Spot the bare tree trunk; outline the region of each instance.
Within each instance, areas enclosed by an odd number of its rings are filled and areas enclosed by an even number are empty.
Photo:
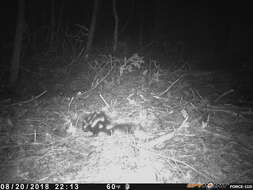
[[[123,33],[127,27],[129,23],[132,19],[134,13],[133,13],[135,9],[135,0],[132,0],[131,3],[131,7],[129,11],[128,18],[127,18],[125,23],[121,29],[119,31],[119,36],[121,32],[122,33]]]
[[[168,13],[167,12],[166,6],[167,6],[165,2],[167,1],[160,0],[156,0],[155,2],[156,6],[155,13],[155,18],[153,32],[153,39],[160,40],[162,40],[165,35],[165,29],[167,25],[167,20],[166,18]]]
[[[143,40],[144,33],[143,35],[144,31],[144,13],[141,12],[139,13],[140,15],[139,21],[140,19],[139,26],[139,48],[142,48],[143,46],[143,42],[144,38]]]
[[[55,32],[55,0],[51,0],[51,26],[50,41],[50,46],[53,44]]]
[[[94,5],[92,14],[92,18],[91,23],[89,28],[88,39],[86,49],[86,56],[88,56],[88,54],[91,48],[93,42],[95,30],[96,23],[97,19],[97,15],[99,10],[99,0],[94,0]]]
[[[117,49],[118,41],[118,30],[119,20],[117,12],[116,4],[116,0],[113,0],[113,12],[115,24],[114,27],[114,33],[113,48],[113,53],[115,53]]]
[[[63,16],[64,5],[64,1],[62,1],[61,4],[59,13],[58,17],[57,21],[58,19],[57,24],[57,28],[56,32],[59,33],[61,28]]]
[[[14,43],[14,48],[12,54],[11,63],[9,80],[9,84],[11,87],[14,86],[18,78],[19,72],[20,63],[20,59],[22,44],[23,35],[24,27],[24,14],[25,4],[24,0],[19,0],[18,3],[18,11],[16,23],[16,29]]]

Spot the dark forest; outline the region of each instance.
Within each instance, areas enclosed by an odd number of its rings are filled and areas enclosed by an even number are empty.
[[[253,81],[253,69],[251,48],[252,42],[252,10],[250,1],[172,0],[39,0],[2,1],[0,9],[1,28],[0,53],[0,183],[7,183],[75,183],[110,183],[105,188],[123,188],[123,183],[129,183],[126,189],[131,189],[131,183],[139,183],[143,185],[147,183],[191,184],[199,186],[227,187],[229,183],[252,183],[253,124],[253,91],[251,85]],[[75,188],[67,185],[63,188]]]

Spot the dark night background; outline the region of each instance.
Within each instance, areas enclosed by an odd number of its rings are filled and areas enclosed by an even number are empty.
[[[169,61],[161,61],[174,57],[178,57],[177,53],[186,60],[192,68],[208,70],[212,69],[233,70],[239,70],[252,68],[252,56],[250,51],[252,27],[250,1],[243,1],[239,3],[232,1],[225,1],[179,0],[173,1],[151,0],[147,1],[143,0],[122,0],[117,2],[117,9],[119,17],[119,41],[124,42],[127,46],[129,55],[136,52],[140,52],[147,57],[152,56],[156,57],[165,67],[171,67]],[[23,42],[21,65],[28,65],[33,68],[31,61],[28,61],[30,57],[49,50],[49,42],[46,38],[50,22],[51,1],[33,1],[29,0],[25,2],[25,17],[26,27]],[[63,29],[56,34],[54,46],[58,48],[62,46],[61,42],[66,38],[65,31],[74,32],[77,28],[74,24],[78,24],[88,28],[90,23],[93,5],[93,1],[89,0],[84,1],[78,0],[74,1],[60,0],[55,2],[56,27]],[[8,75],[16,24],[17,6],[17,1],[3,1],[1,5],[1,64],[1,78],[2,82],[6,82]],[[113,19],[112,1],[108,0],[100,1],[100,5],[95,32],[94,42],[92,48],[92,52],[96,52],[100,47],[108,53],[112,50],[114,20]],[[73,56],[73,52],[65,50],[58,53],[66,56]],[[81,46],[85,47],[87,38],[83,36]],[[141,34],[140,27],[143,26]]]

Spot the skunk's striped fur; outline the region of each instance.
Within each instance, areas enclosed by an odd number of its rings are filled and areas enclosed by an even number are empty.
[[[129,124],[117,124],[112,122],[104,112],[100,111],[101,112],[96,112],[92,113],[85,118],[84,117],[82,128],[84,132],[90,132],[95,136],[99,135],[99,133],[103,133],[109,135],[113,135],[116,131],[120,131],[124,133],[132,134],[133,132],[133,125]]]

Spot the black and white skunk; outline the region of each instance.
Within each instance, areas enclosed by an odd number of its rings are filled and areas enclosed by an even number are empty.
[[[85,132],[90,132],[94,135],[92,136],[97,136],[101,133],[107,134],[108,135],[112,135],[117,131],[124,132],[122,133],[129,134],[133,134],[133,129],[134,125],[132,124],[123,124],[113,123],[109,118],[104,112],[100,111],[101,112],[95,112],[88,115],[83,121],[82,130]]]

